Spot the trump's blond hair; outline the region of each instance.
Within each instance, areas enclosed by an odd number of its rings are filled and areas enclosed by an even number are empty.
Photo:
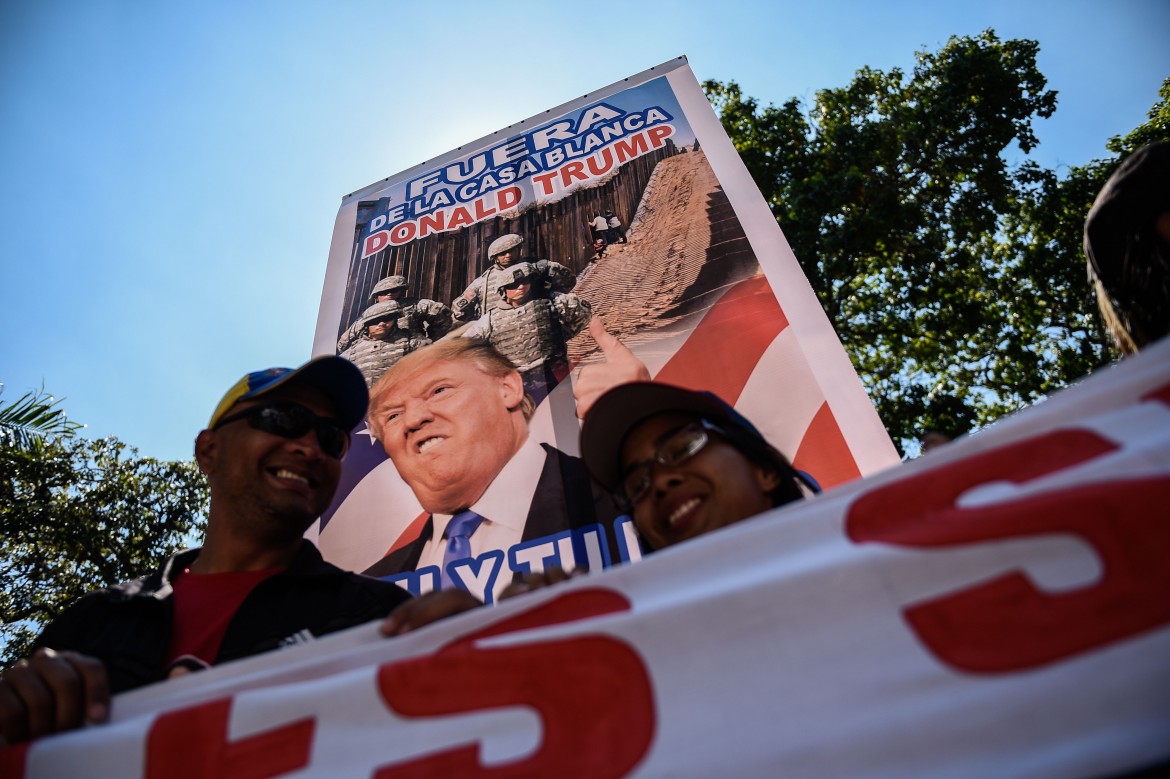
[[[371,389],[369,407],[368,424],[375,437],[381,440],[383,420],[374,412],[381,398],[403,379],[435,363],[441,362],[464,361],[473,363],[481,370],[491,376],[502,377],[518,371],[515,365],[487,341],[477,338],[454,337],[442,340],[407,354],[387,370]],[[520,407],[526,421],[531,420],[536,405],[532,397],[526,392]]]

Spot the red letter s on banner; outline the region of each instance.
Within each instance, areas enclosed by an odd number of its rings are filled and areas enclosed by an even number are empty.
[[[1061,430],[1033,438],[891,483],[862,496],[849,509],[845,531],[854,542],[878,542],[918,548],[943,547],[1053,533],[1074,534],[1089,544],[1102,561],[1103,575],[1098,583],[1067,593],[1040,592],[1022,572],[1013,571],[959,591],[907,607],[905,617],[922,642],[942,661],[966,671],[988,673],[1016,671],[1046,664],[1170,623],[1170,527],[1166,514],[1170,501],[1170,478],[1149,478],[1089,483],[969,509],[956,506],[957,498],[972,487],[995,481],[1025,482],[1113,452],[1119,447],[1089,430]]]
[[[314,718],[304,719],[230,743],[225,741],[233,698],[224,698],[163,714],[152,724],[148,738],[145,776],[149,779],[176,779],[214,777],[226,779],[256,779],[281,775],[308,765],[315,724]]]
[[[451,643],[432,655],[381,667],[377,679],[382,696],[395,712],[408,716],[437,716],[510,706],[527,706],[539,713],[543,737],[537,751],[521,760],[488,768],[480,763],[475,743],[384,767],[374,773],[375,779],[434,776],[485,777],[589,777],[624,776],[646,754],[654,733],[655,713],[649,676],[639,655],[628,644],[604,635],[584,635],[497,648],[478,648],[474,642],[495,635],[629,609],[629,602],[617,592],[589,588],[567,595]]]

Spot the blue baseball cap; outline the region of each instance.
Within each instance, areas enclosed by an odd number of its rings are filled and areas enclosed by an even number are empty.
[[[337,356],[327,355],[314,358],[296,369],[276,367],[249,373],[236,382],[221,399],[210,419],[207,429],[212,429],[238,402],[258,397],[284,386],[300,384],[318,389],[328,397],[336,409],[339,422],[348,429],[355,427],[365,416],[369,402],[367,386],[359,369],[352,362]]]

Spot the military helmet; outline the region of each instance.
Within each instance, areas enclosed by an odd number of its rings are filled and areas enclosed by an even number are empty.
[[[394,290],[404,288],[408,286],[406,278],[400,275],[391,275],[379,281],[375,286],[370,294],[370,298],[373,299],[382,294],[385,294]]]
[[[532,283],[541,275],[533,264],[528,262],[520,262],[509,265],[498,274],[499,280],[496,293],[503,296],[504,290],[508,287],[523,281],[528,281]]]
[[[488,260],[494,260],[496,256],[502,253],[519,247],[525,240],[519,235],[510,233],[501,236],[495,239],[488,247]]]
[[[365,328],[374,323],[381,321],[392,319],[398,319],[401,312],[401,305],[396,301],[385,301],[387,302],[377,303],[369,307],[363,311],[361,321],[361,327]]]

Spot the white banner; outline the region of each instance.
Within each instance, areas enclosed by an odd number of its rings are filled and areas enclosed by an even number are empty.
[[[0,753],[4,776],[168,777],[656,776],[1077,777],[1108,776],[1170,759],[1170,341],[983,432],[906,465],[623,566],[459,616],[402,638],[381,640],[372,624],[304,646],[250,659],[122,695],[114,702],[112,723]]]

